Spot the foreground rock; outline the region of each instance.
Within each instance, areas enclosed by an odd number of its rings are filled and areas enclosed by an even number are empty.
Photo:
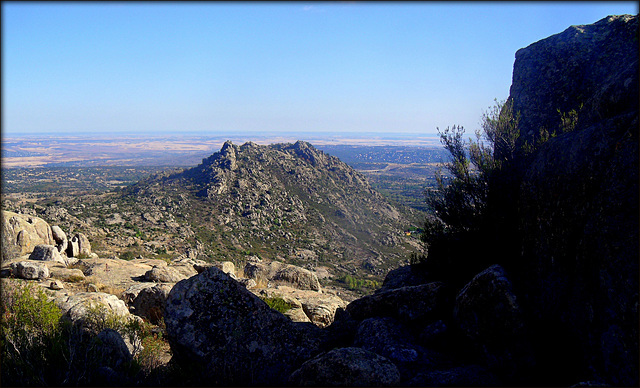
[[[124,302],[114,295],[98,292],[82,292],[69,296],[65,296],[55,299],[56,304],[60,307],[63,313],[63,317],[76,324],[85,324],[92,314],[97,310],[102,309],[106,312],[125,318],[131,318],[129,311]]]
[[[409,330],[394,319],[389,317],[367,318],[359,324],[354,340],[354,345],[386,357],[397,366],[403,381],[415,375],[418,371],[429,370],[451,367],[451,361],[449,357],[416,344],[416,340]]]
[[[501,385],[500,380],[492,373],[482,366],[476,365],[469,365],[443,370],[436,370],[420,373],[407,384],[410,386],[426,387],[461,386],[497,386]]]
[[[493,265],[475,276],[459,293],[455,301],[454,320],[463,333],[473,341],[485,355],[487,365],[495,369],[501,370],[501,374],[506,375],[522,373],[523,369],[532,367],[533,363],[532,350],[527,338],[522,313],[513,292],[511,283],[507,278],[504,269],[498,265]]]
[[[296,323],[272,309],[237,282],[217,268],[212,267],[195,276],[177,283],[171,291],[167,300],[164,319],[166,324],[168,338],[176,361],[181,365],[189,365],[200,374],[193,379],[211,385],[281,385],[286,383],[287,377],[305,361],[321,351],[323,335],[320,329],[309,323]]]
[[[386,358],[375,353],[359,348],[350,347],[331,350],[327,353],[318,356],[306,362],[290,376],[289,383],[294,386],[390,386],[397,385],[400,381],[400,375],[395,365]]]
[[[355,319],[360,320],[372,317],[392,317],[404,322],[414,322],[418,321],[424,324],[434,320],[447,304],[447,295],[446,288],[442,282],[434,282],[422,285],[402,287],[366,296],[352,302],[347,306],[346,311]]]

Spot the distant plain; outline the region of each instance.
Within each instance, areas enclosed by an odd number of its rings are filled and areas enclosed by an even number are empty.
[[[51,167],[134,166],[195,166],[204,158],[218,151],[224,142],[228,140],[240,144],[250,141],[259,144],[285,143],[300,140],[307,141],[317,147],[325,145],[394,146],[409,146],[436,147],[440,146],[437,136],[416,134],[318,133],[303,133],[249,134],[187,134],[135,135],[119,134],[108,136],[103,135],[67,136],[37,136],[33,135],[2,137],[2,168],[25,167]]]

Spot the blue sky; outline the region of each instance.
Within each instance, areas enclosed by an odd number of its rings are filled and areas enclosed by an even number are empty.
[[[152,134],[169,131],[240,132],[254,131],[435,133],[436,128],[462,124],[470,132],[478,128],[481,115],[496,99],[503,100],[508,96],[516,50],[575,25],[593,23],[611,14],[638,13],[637,2],[464,2],[460,3],[434,2],[381,3],[377,2],[210,3],[42,2],[2,2],[2,131],[5,136],[26,133],[78,133],[143,132]]]

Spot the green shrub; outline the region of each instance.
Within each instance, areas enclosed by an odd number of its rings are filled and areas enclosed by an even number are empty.
[[[65,342],[64,328],[60,321],[61,311],[53,302],[49,301],[43,290],[31,284],[17,285],[14,289],[4,291],[1,307],[2,319],[0,330],[0,340],[2,379],[3,385],[44,385],[56,375],[64,370],[64,361],[68,353]]]
[[[159,333],[154,334],[152,325],[146,322],[118,315],[101,304],[88,308],[88,312],[80,325],[73,325],[61,319],[62,313],[55,303],[50,301],[42,288],[30,284],[26,285],[4,282],[2,292],[0,338],[2,384],[6,386],[41,385],[95,385],[95,370],[105,362],[101,343],[95,335],[105,329],[117,330],[123,338],[128,339],[134,346],[134,358],[132,362],[120,366],[120,372],[129,379],[148,379],[161,364],[159,349],[169,350],[169,346]]]
[[[353,276],[349,275],[345,275],[340,281],[346,284],[348,289],[352,290],[367,291],[374,290],[380,287],[380,283],[374,280],[357,278]]]
[[[166,340],[164,340],[161,334],[156,335],[149,335],[143,338],[141,342],[142,346],[142,350],[136,355],[136,360],[141,369],[145,374],[149,375],[162,365],[161,355],[168,347]]]
[[[149,323],[142,322],[129,316],[123,316],[118,314],[101,304],[97,304],[89,307],[83,321],[83,327],[93,333],[97,334],[106,329],[112,329],[120,333],[122,337],[128,339],[134,346],[134,354],[138,352],[143,338],[149,335],[151,331]]]
[[[474,271],[478,271],[491,264],[497,263],[517,270],[521,264],[515,259],[519,256],[522,236],[519,230],[520,184],[525,167],[533,158],[546,141],[558,134],[574,131],[578,123],[578,111],[574,110],[564,113],[558,110],[559,118],[557,128],[550,131],[542,127],[536,137],[529,135],[528,140],[520,137],[520,113],[513,110],[512,99],[505,102],[497,102],[482,118],[482,131],[476,131],[476,140],[463,140],[464,128],[457,126],[439,131],[441,142],[450,155],[450,162],[443,164],[451,178],[444,180],[441,174],[436,176],[437,188],[426,192],[427,206],[429,213],[421,239],[423,246],[422,252],[412,254],[409,259],[412,264],[422,264],[427,273],[439,278],[464,278]],[[477,251],[482,246],[492,246],[491,255]]]
[[[274,297],[270,298],[264,297],[266,298],[261,298],[269,307],[281,313],[284,313],[289,310],[295,307],[296,306],[287,302],[283,299],[279,297]]]

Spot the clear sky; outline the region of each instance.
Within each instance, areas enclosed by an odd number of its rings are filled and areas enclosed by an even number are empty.
[[[516,50],[577,24],[591,24],[611,14],[638,14],[637,2],[461,2],[409,2],[405,3],[353,2],[232,3],[112,2],[2,2],[2,130],[4,136],[25,133],[82,133],[193,131],[407,132],[412,133],[435,133],[436,128],[462,124],[470,132],[478,128],[482,114],[495,100],[508,98]]]

